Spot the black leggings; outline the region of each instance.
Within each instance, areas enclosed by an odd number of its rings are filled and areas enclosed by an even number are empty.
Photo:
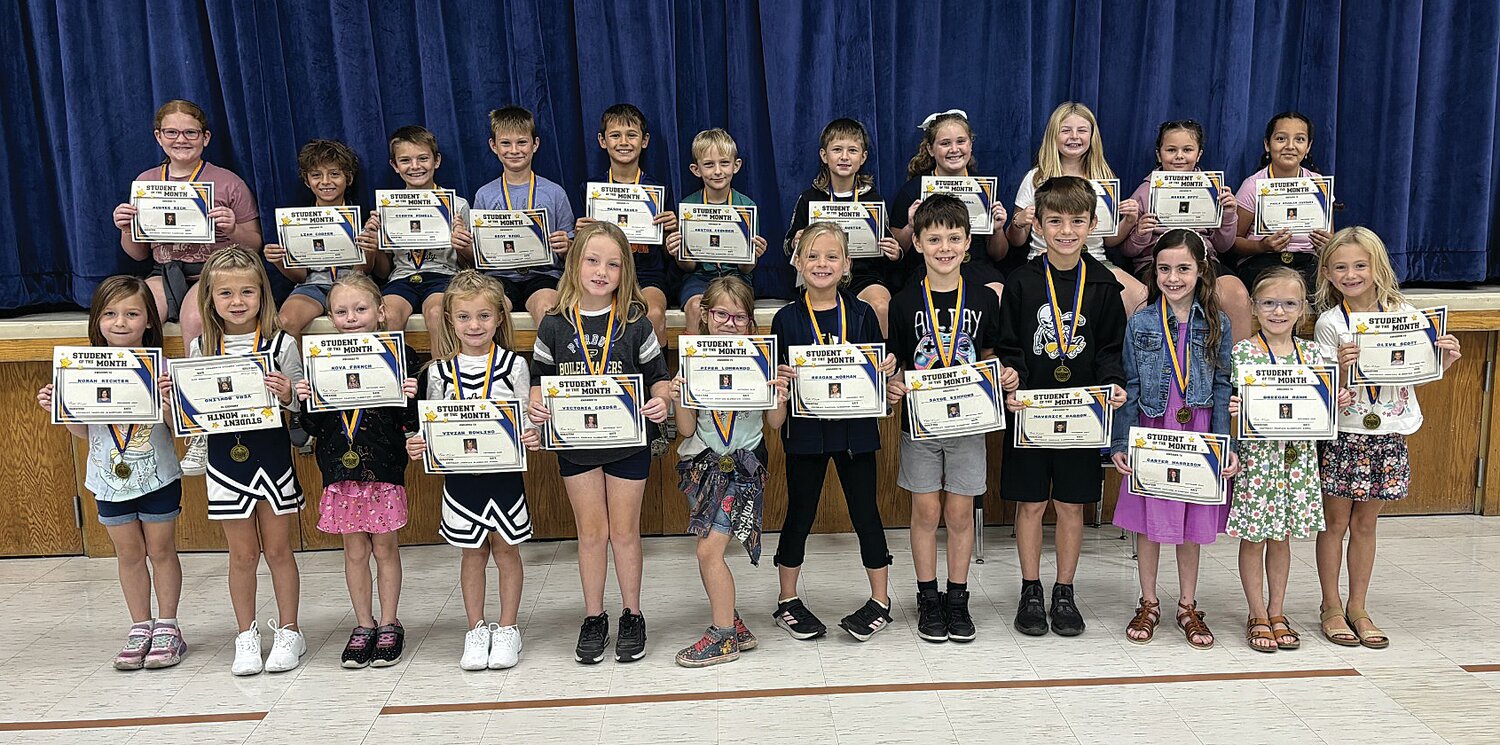
[[[851,522],[859,538],[862,562],[867,569],[880,569],[892,564],[876,499],[877,462],[875,452],[852,454],[839,452],[804,455],[786,453],[787,513],[781,530],[775,562],[777,566],[799,568],[804,562],[806,540],[816,517],[821,493],[827,473],[827,461],[832,458],[841,483]]]

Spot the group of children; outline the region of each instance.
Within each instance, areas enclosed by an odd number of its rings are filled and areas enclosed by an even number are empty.
[[[765,428],[781,432],[787,504],[775,558],[780,588],[773,620],[795,639],[815,639],[828,629],[799,594],[806,544],[832,460],[869,579],[869,598],[838,624],[862,642],[892,623],[888,549],[877,503],[879,420],[790,416],[786,401],[796,372],[785,357],[789,345],[887,343],[888,403],[907,396],[901,373],[999,359],[1007,410],[1020,410],[1016,390],[1107,385],[1115,417],[1113,465],[1128,474],[1125,439],[1130,425],[1229,434],[1234,366],[1288,360],[1354,362],[1349,312],[1407,309],[1381,239],[1364,227],[1308,236],[1246,236],[1255,179],[1302,171],[1312,125],[1297,114],[1279,115],[1266,130],[1267,165],[1234,196],[1224,191],[1225,225],[1217,231],[1159,230],[1141,191],[1122,204],[1117,235],[1095,238],[1097,196],[1087,178],[1111,177],[1090,111],[1076,103],[1059,106],[1007,229],[1005,206],[993,205],[996,234],[975,241],[966,205],[950,195],[920,195],[920,176],[972,174],[972,130],[961,111],[929,117],[879,257],[851,259],[845,231],[808,215],[810,201],[880,199],[864,169],[870,142],[858,122],[837,119],[822,133],[819,176],[801,197],[785,242],[801,290],[770,322],[781,351],[770,411],[726,412],[688,409],[664,353],[668,266],[681,248],[674,214],[663,210],[664,246],[632,245],[616,224],[574,217],[563,189],[530,169],[539,142],[530,113],[512,106],[492,112],[490,144],[505,172],[474,195],[478,208],[546,207],[553,215],[553,266],[491,275],[474,270],[466,202],[459,199],[451,249],[386,253],[376,249],[377,213],[358,237],[368,262],[355,270],[280,270],[299,285],[278,311],[262,258],[279,264],[284,248],[261,244],[255,200],[235,175],[201,160],[211,135],[201,108],[175,100],[156,113],[156,136],[168,158],[140,179],[214,180],[217,245],[136,244],[129,239],[133,207],[115,208],[125,251],[156,260],[150,278],[112,277],[99,286],[90,309],[89,336],[94,346],[161,346],[163,319],[180,318],[190,356],[264,352],[271,362],[264,384],[296,422],[292,427],[201,437],[179,467],[168,426],[68,426],[89,444],[87,483],[115,546],[131,627],[116,668],[170,667],[188,650],[176,620],[182,578],[174,547],[182,475],[200,467],[208,476],[208,516],[222,524],[229,547],[229,591],[238,626],[233,674],[293,670],[307,649],[298,624],[299,576],[288,535],[305,498],[292,465],[293,431],[311,436],[323,483],[317,527],[344,540],[347,585],[358,623],[340,656],[344,667],[395,665],[403,654],[397,531],[408,523],[405,470],[426,451],[416,423],[416,398],[526,399],[526,448],[540,448],[535,428],[548,420],[538,376],[639,374],[648,390],[644,418],[679,438],[678,466],[712,623],[676,660],[688,668],[728,662],[758,643],[735,608],[735,581],[724,556],[733,537],[758,564],[768,463]],[[1175,545],[1180,587],[1175,623],[1195,648],[1215,643],[1195,600],[1199,547],[1224,533],[1241,539],[1240,568],[1248,605],[1247,640],[1258,651],[1296,648],[1300,642],[1284,611],[1292,539],[1317,535],[1323,634],[1333,643],[1381,648],[1390,642],[1365,611],[1380,506],[1405,496],[1409,474],[1404,438],[1423,422],[1410,386],[1340,392],[1339,436],[1331,442],[1238,443],[1224,473],[1235,477],[1235,494],[1224,506],[1189,505],[1137,495],[1122,484],[1114,521],[1139,535],[1141,600],[1124,633],[1131,642],[1149,642],[1161,617],[1156,583],[1161,543]],[[636,447],[559,452],[557,460],[577,529],[584,614],[574,656],[582,664],[601,662],[613,634],[618,662],[645,655],[640,513],[652,452]],[[1074,590],[1086,507],[1100,500],[1103,480],[1098,449],[1019,450],[1006,438],[1000,495],[1016,503],[1021,586],[1014,626],[1023,634],[1076,636],[1086,629]],[[897,485],[912,494],[911,539],[919,638],[933,642],[974,640],[967,581],[974,504],[990,481],[984,435],[916,441],[902,435]],[[533,532],[521,473],[453,474],[444,479],[440,536],[463,551],[460,578],[468,624],[460,666],[467,670],[513,667],[523,649],[517,616],[524,575],[517,546]],[[323,313],[340,334],[402,329],[417,309],[427,318],[432,360],[413,364],[403,385],[409,405],[328,413],[300,411],[309,394],[296,338]],[[752,267],[676,261],[684,276],[677,294],[697,334],[757,334]],[[742,162],[728,133],[710,129],[693,139],[693,171],[705,185],[688,203],[751,204],[731,183]],[[315,139],[299,152],[299,171],[317,206],[345,204],[359,161],[343,143]],[[650,183],[638,166],[650,138],[639,110],[620,104],[605,111],[599,136],[614,182]],[[430,131],[403,126],[390,139],[390,163],[409,189],[433,189],[442,158]],[[1204,137],[1196,122],[1163,123],[1157,145],[1162,169],[1196,170]],[[278,614],[268,655],[255,617],[256,571],[262,554],[270,567]],[[1215,258],[1229,251],[1284,256],[1241,283]],[[1044,512],[1056,511],[1056,574],[1049,602],[1040,577]],[[538,323],[529,364],[512,345],[510,310],[525,309]],[[611,552],[624,610],[612,629],[603,598]],[[1315,343],[1293,337],[1308,308],[1310,275],[1319,315]],[[499,623],[488,623],[486,575],[492,559],[500,577]],[[994,262],[1026,244],[1033,257],[1002,279]],[[938,527],[947,523],[947,579],[938,588]],[[1123,246],[1141,279],[1108,261],[1105,245]],[[1456,339],[1441,336],[1445,366],[1460,357]],[[1348,605],[1338,591],[1347,535]],[[51,385],[37,393],[42,408],[51,407]]]

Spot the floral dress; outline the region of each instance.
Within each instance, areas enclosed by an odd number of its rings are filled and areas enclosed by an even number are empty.
[[[1226,533],[1230,536],[1254,542],[1312,537],[1325,528],[1316,446],[1310,441],[1239,440],[1236,447],[1243,469],[1236,479],[1232,506],[1227,520]],[[1238,342],[1233,349],[1232,358],[1235,366],[1274,364],[1271,357],[1256,336]],[[1294,339],[1306,364],[1327,364],[1314,341]],[[1289,463],[1284,456],[1288,447],[1296,447],[1296,455]],[[1297,360],[1277,359],[1276,363],[1283,364]]]

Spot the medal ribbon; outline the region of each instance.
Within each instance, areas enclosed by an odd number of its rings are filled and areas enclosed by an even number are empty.
[[[207,162],[200,159],[199,164],[185,180],[189,182],[196,181]],[[163,163],[161,170],[161,181],[171,181],[169,174],[169,164]]]
[[[349,447],[352,452],[354,446],[354,437],[358,429],[364,413],[364,409],[356,408],[355,410],[340,413],[344,430],[349,443]]]
[[[534,204],[536,192],[536,176],[533,170],[530,177],[528,193],[525,209],[529,210],[534,208]],[[502,192],[506,209],[510,211],[514,209],[510,198],[509,183],[502,181]]]
[[[262,340],[260,327],[257,325],[253,342],[252,353],[261,351]],[[222,355],[226,353],[224,334],[221,333],[218,343],[218,354]]]
[[[1167,346],[1172,362],[1175,380],[1180,394],[1186,401],[1186,390],[1189,380],[1189,368],[1191,352],[1191,343],[1185,344],[1181,356],[1179,356],[1175,335],[1171,333],[1168,323],[1168,306],[1164,296],[1160,300],[1160,309],[1163,328]],[[1187,323],[1190,330],[1190,318]],[[1179,324],[1185,323],[1179,320]]]
[[[954,365],[957,349],[957,338],[961,330],[964,305],[964,282],[960,276],[956,292],[957,297],[954,310],[952,330],[946,350],[943,342],[942,337],[928,277],[923,279],[923,286],[927,313],[932,325],[932,330],[939,355],[944,367],[950,367]]]
[[[495,366],[498,353],[498,345],[492,344],[482,378],[482,384],[479,389],[477,399],[489,400],[493,383]],[[452,362],[452,370],[454,377],[455,394],[458,399],[464,399],[463,384],[458,360],[456,357]]]
[[[1365,389],[1366,395],[1371,406],[1373,408],[1377,405],[1381,390],[1381,386],[1372,386]],[[1346,300],[1341,302],[1341,310],[1347,326],[1352,332],[1352,324],[1350,320],[1350,315],[1351,311]],[[1383,305],[1377,302],[1377,308],[1379,312],[1385,312]]]
[[[1044,255],[1043,260],[1047,283],[1047,295],[1058,338],[1059,360],[1065,366],[1072,350],[1071,343],[1077,329],[1081,313],[1082,298],[1086,277],[1087,265],[1081,258],[1078,267],[1079,274],[1072,309],[1073,315],[1072,324],[1065,335],[1063,327],[1063,314],[1057,300],[1057,294],[1050,264]]]
[[[1278,364],[1276,357],[1269,344],[1262,330],[1257,335],[1259,342],[1265,350],[1269,357],[1272,365]],[[1298,364],[1305,364],[1303,357],[1297,344],[1294,338],[1292,344],[1295,355]]]
[[[634,178],[630,183],[635,184],[640,184],[641,170],[638,169],[637,173]],[[607,173],[608,183],[625,183],[623,182],[616,182],[613,177],[613,173],[612,169]]]
[[[721,417],[721,413],[717,410],[712,410],[711,414],[718,434],[727,450],[732,438],[734,425],[737,415],[736,411],[723,412],[726,415]]]
[[[573,309],[575,333],[585,365],[592,375],[605,375],[607,368],[607,363],[611,353],[613,330],[614,332],[615,309],[612,304],[608,318],[608,326],[603,343],[603,347],[599,363],[597,367],[593,363],[591,353],[586,340],[581,313],[576,304]]]
[[[836,297],[836,306],[838,313],[838,341],[844,344],[847,327],[846,309],[841,297]],[[814,310],[805,292],[803,299],[808,311],[815,337],[815,343],[824,344],[824,338]]]
[[[135,424],[127,425],[122,435],[120,426],[111,424],[109,428],[118,452],[123,460],[124,455],[129,443],[139,426]]]

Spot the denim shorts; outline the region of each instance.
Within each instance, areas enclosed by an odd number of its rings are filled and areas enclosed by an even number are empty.
[[[326,310],[328,309],[327,300],[331,286],[315,284],[304,283],[299,285],[290,293],[289,297],[299,295],[304,296],[316,302]]]
[[[159,489],[129,500],[119,501],[96,500],[99,522],[106,526],[114,526],[125,525],[138,520],[142,522],[173,522],[181,513],[181,481],[175,479]]]

